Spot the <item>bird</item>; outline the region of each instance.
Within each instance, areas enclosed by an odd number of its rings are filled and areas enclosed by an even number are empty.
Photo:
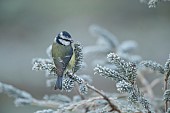
[[[73,42],[74,42],[70,34],[66,31],[63,31],[59,33],[54,39],[54,41],[52,45],[51,54],[53,55],[51,55],[56,68],[57,79],[55,84],[54,89],[57,90],[57,89],[62,90],[62,83],[64,74],[70,70],[72,70],[74,66],[75,62],[75,55],[73,47]]]

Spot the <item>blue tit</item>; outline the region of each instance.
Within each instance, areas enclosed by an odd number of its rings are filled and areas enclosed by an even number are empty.
[[[74,65],[75,61],[75,56],[74,51],[72,45],[73,41],[71,36],[68,32],[64,31],[61,32],[57,35],[59,36],[56,36],[52,45],[52,49],[51,52],[54,63],[56,68],[57,80],[55,86],[55,90],[58,89],[62,90],[62,82],[63,76],[67,71],[72,69]]]

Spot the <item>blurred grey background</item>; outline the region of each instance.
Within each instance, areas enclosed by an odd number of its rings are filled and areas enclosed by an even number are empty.
[[[29,92],[36,98],[41,99],[46,94],[57,94],[58,92],[46,87],[46,80],[44,72],[36,72],[31,70],[32,66],[31,62],[33,58],[38,57],[47,58],[46,49],[52,42],[56,34],[63,30],[70,32],[74,40],[81,42],[84,46],[93,45],[97,39],[92,37],[88,30],[90,25],[95,24],[105,28],[114,34],[118,38],[120,42],[126,40],[134,40],[138,42],[139,48],[137,53],[147,60],[148,59],[156,61],[162,64],[164,64],[170,52],[170,4],[167,2],[158,4],[157,8],[149,9],[147,5],[139,2],[139,0],[106,0],[108,1],[100,0],[86,0],[82,1],[78,0],[67,1],[57,0],[50,1],[44,0],[0,0],[0,81],[3,82],[14,85],[14,86]],[[41,108],[32,106],[14,107],[13,99],[4,94],[0,94],[0,113],[31,113],[44,108]],[[99,76],[93,76],[93,68],[88,68],[89,69],[78,73],[89,74],[94,78],[94,85],[98,88],[112,93],[115,86],[111,80],[106,80]],[[85,61],[89,62],[93,61],[90,56],[89,58],[85,58]],[[71,92],[66,94],[70,96],[75,92]],[[163,87],[161,82],[159,88]],[[92,64],[88,64],[89,67]]]

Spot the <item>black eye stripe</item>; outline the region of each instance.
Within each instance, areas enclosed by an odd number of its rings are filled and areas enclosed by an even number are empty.
[[[65,39],[61,39],[65,41],[71,41],[66,39]]]
[[[58,38],[64,40],[65,41],[69,41],[70,43],[70,40],[61,38]]]

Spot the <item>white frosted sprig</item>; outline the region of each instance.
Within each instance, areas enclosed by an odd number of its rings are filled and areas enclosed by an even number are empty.
[[[75,83],[74,85],[74,80],[69,78],[70,77],[68,77],[64,79],[62,84],[63,84],[62,86],[63,90],[64,90],[68,92],[72,91],[73,87],[74,89]]]
[[[133,62],[137,64],[142,60],[142,57],[138,55],[133,55],[128,53],[124,53],[120,51],[118,51],[117,54],[124,60],[128,62]]]
[[[50,95],[45,95],[43,98],[44,100],[48,100],[55,101],[62,103],[68,103],[72,102],[71,98],[65,95],[58,94],[56,95],[57,94],[54,94]]]
[[[129,53],[134,52],[137,48],[138,45],[136,41],[130,40],[126,41],[125,41],[119,45],[118,50],[124,53]]]
[[[163,100],[166,101],[170,101],[170,90],[169,89],[165,91],[163,95]]]
[[[80,43],[77,43],[75,44],[74,45],[75,59],[75,65],[73,69],[73,73],[75,73],[80,69],[82,68],[83,60],[83,56],[82,47]]]
[[[16,106],[21,106],[30,105],[32,103],[32,99],[18,98],[16,98],[14,102]]]
[[[113,50],[114,48],[116,51],[117,46],[119,45],[118,42],[117,38],[115,36],[105,29],[100,27],[96,25],[91,25],[89,28],[90,33],[94,36],[98,38],[96,44],[91,46],[88,46],[84,47],[83,52],[86,55],[90,53],[94,54],[93,53],[95,52],[100,53],[102,52],[103,53],[107,53]]]
[[[97,65],[94,70],[95,70],[95,74],[98,74],[107,78],[111,78],[116,81],[116,86],[118,91],[123,92],[127,92],[129,95],[129,97],[128,97],[131,102],[140,104],[141,105],[149,112],[150,112],[150,105],[148,101],[144,97],[137,87],[135,83],[137,74],[137,69],[136,64],[135,64],[131,62],[127,62],[120,58],[117,54],[113,53],[109,53],[107,57],[109,61],[110,62],[117,67],[113,70],[109,68],[104,67]]]
[[[136,79],[137,74],[136,73],[137,69],[135,64],[131,62],[127,62],[120,58],[118,55],[114,53],[111,53],[107,55],[107,57],[109,61],[110,62],[114,64],[117,68],[117,70],[116,70],[119,74],[120,75],[124,76],[125,79],[132,83],[130,84],[133,84]]]
[[[85,54],[85,55],[89,53],[94,54],[94,52],[106,54],[109,52],[113,52],[113,51],[117,53],[117,55],[118,55],[124,60],[130,62],[138,63],[143,59],[138,55],[136,55],[132,54],[137,47],[137,43],[136,42],[132,40],[128,41],[125,41],[121,44],[120,45],[116,37],[111,33],[105,29],[96,25],[92,25],[91,27],[90,25],[90,30],[91,34],[97,37],[98,37],[98,39],[95,45],[91,46],[84,47],[83,53]],[[107,64],[107,61],[104,62]],[[95,61],[94,59],[93,64]],[[98,62],[97,64],[99,64]]]
[[[86,84],[84,83],[83,83],[79,85],[79,90],[80,94],[84,95],[88,93],[88,88]]]
[[[75,82],[78,83],[79,87],[79,90],[80,94],[85,95],[83,94],[87,94],[88,90],[87,85],[86,87],[86,82],[80,77],[76,75],[69,72],[67,72],[64,80],[63,81],[63,90],[65,90],[69,92],[74,88],[75,84]]]
[[[132,88],[132,84],[129,83],[124,80],[120,80],[122,81],[118,81],[116,84],[116,86],[118,91],[123,93],[126,92],[130,92]]]
[[[103,107],[101,106],[100,108],[87,112],[88,113],[110,113],[109,110],[109,106],[105,106]]]
[[[108,61],[112,63],[118,67],[116,68],[122,68],[124,72],[125,70],[123,69],[127,68],[127,66],[126,62],[122,59],[116,54],[115,53],[111,53],[107,55],[107,57]]]
[[[165,66],[165,71],[167,74],[170,70],[170,55],[169,53],[169,57],[166,62],[164,68]]]
[[[89,30],[91,33],[93,35],[99,38],[100,38],[104,39],[102,40],[102,44],[104,42],[108,44],[106,45],[108,45],[113,49],[114,48],[118,48],[116,47],[120,44],[119,43],[116,37],[111,33],[105,29],[100,27],[100,26],[95,25],[91,25],[89,29]]]
[[[51,109],[45,109],[43,110],[39,110],[33,113],[57,113],[57,112]]]
[[[15,101],[14,102],[16,106],[31,105],[31,103],[34,101],[32,100],[36,100],[32,97],[32,95],[27,92],[14,87],[15,86],[10,85],[0,82],[0,93],[5,93],[9,96],[15,98]]]
[[[137,73],[137,69],[136,64],[132,63],[133,62],[128,62],[128,68],[126,70],[126,75],[125,76],[127,77],[131,84],[134,84],[135,80],[136,82]]]
[[[30,99],[32,99],[32,95],[25,91],[18,89],[11,85],[10,85],[0,82],[0,93],[4,93],[8,94],[8,95],[13,97],[16,98]]]
[[[131,62],[139,63],[142,59],[141,56],[132,54],[137,48],[137,42],[136,42],[132,40],[128,40],[130,41],[125,41],[120,45],[118,47],[116,52],[118,56],[119,54],[119,58],[120,57],[126,61]]]
[[[156,7],[159,0],[149,0],[148,4],[149,8],[155,8]]]
[[[170,1],[170,0],[140,0],[141,3],[146,3],[147,4],[149,8],[156,8],[158,3],[162,2],[166,2]]]
[[[52,60],[50,59],[35,58],[32,60],[33,68],[32,66],[32,70],[34,70],[38,71],[38,70],[42,71],[46,71],[46,74],[51,75],[49,74],[53,74],[53,76],[56,72],[55,73],[56,69],[55,66]]]
[[[115,80],[117,82],[124,79],[118,72],[109,68],[102,66],[98,65],[94,68],[95,74],[94,72],[95,75],[98,74],[101,76],[105,76],[103,77],[108,78]]]
[[[166,73],[165,72],[164,67],[160,64],[156,62],[150,60],[148,61],[141,61],[139,65],[141,67],[145,67],[150,69],[154,71],[156,71],[162,74]]]

